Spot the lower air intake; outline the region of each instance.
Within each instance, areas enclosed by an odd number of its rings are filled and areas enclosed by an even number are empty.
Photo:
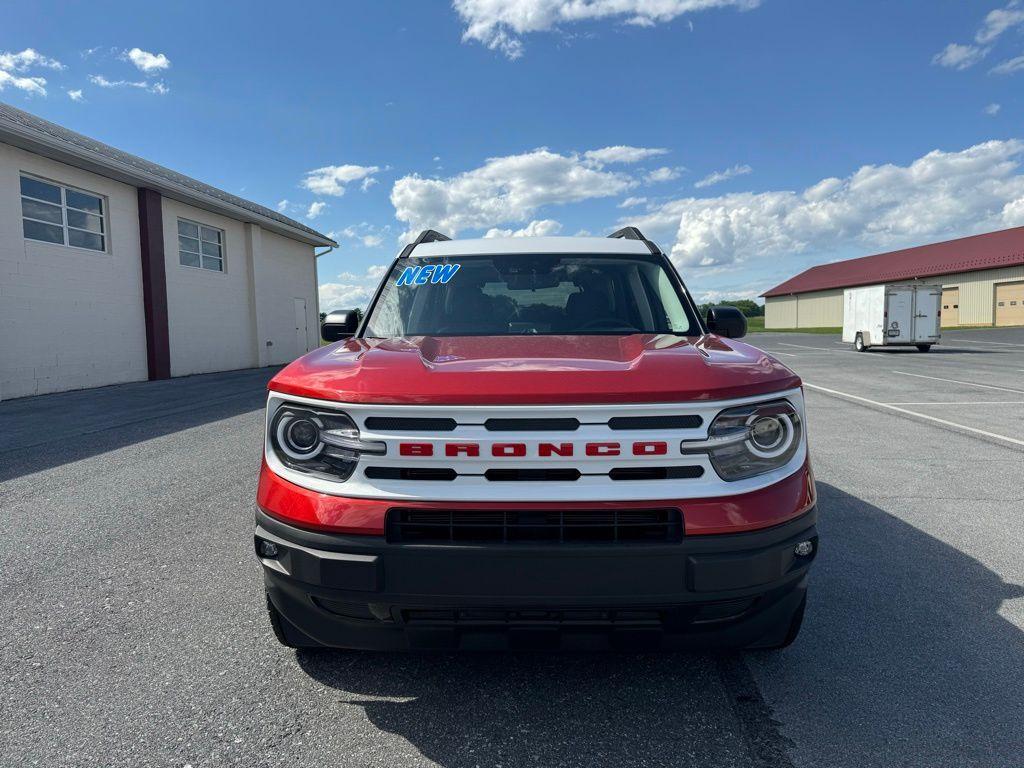
[[[460,510],[393,508],[387,513],[386,536],[388,542],[443,545],[492,543],[501,544],[531,543],[536,544],[605,544],[620,545],[668,543],[681,541],[683,534],[682,518],[679,509],[581,510]]]

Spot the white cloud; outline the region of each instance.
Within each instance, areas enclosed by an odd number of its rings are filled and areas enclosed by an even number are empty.
[[[562,225],[557,221],[550,219],[532,221],[525,227],[517,230],[492,228],[487,231],[483,237],[487,238],[526,237],[535,237],[556,235],[561,231]]]
[[[1012,74],[1024,69],[1024,55],[1012,58],[1001,63],[990,70],[991,74],[1005,75]]]
[[[453,6],[464,24],[463,41],[477,41],[513,60],[523,56],[522,35],[553,30],[566,24],[605,19],[615,19],[637,26],[650,26],[671,21],[684,13],[724,7],[734,7],[744,11],[760,5],[760,0],[453,0]]]
[[[720,171],[714,172],[706,176],[693,185],[697,188],[705,188],[728,180],[740,176],[750,174],[753,170],[750,165],[742,164],[744,165],[737,164],[730,168]]]
[[[488,159],[481,167],[444,179],[424,178],[416,174],[404,176],[394,183],[390,197],[397,217],[413,232],[426,228],[439,228],[452,236],[466,228],[487,228],[528,221],[541,206],[570,203],[616,195],[636,186],[636,182],[624,174],[599,169],[579,154],[562,155],[542,147],[526,153]]]
[[[987,55],[989,49],[976,46],[954,43],[950,43],[940,52],[933,57],[932,63],[941,66],[958,70],[964,70],[972,66]]]
[[[365,222],[348,226],[339,231],[328,233],[332,238],[339,241],[345,239],[360,242],[364,247],[373,248],[380,246],[384,241],[385,235],[391,231],[391,226],[377,227]]]
[[[684,168],[675,168],[664,166],[656,169],[646,174],[645,179],[647,183],[662,183],[679,178]]]
[[[138,69],[145,74],[150,75],[157,73],[170,67],[172,62],[162,53],[154,54],[136,47],[126,51],[122,54],[122,58],[132,63]]]
[[[635,197],[631,196],[623,200],[618,206],[620,208],[634,207],[646,203],[648,199],[647,197]]]
[[[905,166],[891,165],[866,165],[845,178],[827,178],[801,192],[781,191],[731,194],[713,198],[687,198],[668,202],[642,218],[629,220],[651,236],[676,234],[671,258],[682,266],[733,270],[746,262],[812,252],[829,255],[844,247],[867,249],[894,248],[1014,226],[1024,214],[1024,175],[1020,171],[1024,142],[1017,140],[987,142],[956,152],[933,151]]]
[[[998,115],[1001,110],[1001,104],[997,103],[990,103],[983,109],[984,113],[990,116],[994,116]]]
[[[374,177],[370,176],[363,179],[360,185],[360,187],[363,192],[366,192],[369,188],[378,183],[378,180]]]
[[[721,290],[707,290],[696,294],[695,299],[698,304],[711,303],[717,303],[723,301],[736,301],[746,299],[753,300],[757,300],[759,295],[763,290],[763,286],[760,288],[751,288],[732,290],[725,289]]]
[[[305,177],[299,185],[319,195],[343,196],[347,184],[356,181],[365,180],[382,170],[376,166],[364,166],[348,164],[339,166],[326,166],[307,172]]]
[[[981,27],[975,35],[976,43],[985,44],[993,42],[1006,31],[1016,26],[1024,24],[1024,8],[1018,0],[1013,0],[1005,8],[992,10],[987,15]]]
[[[46,86],[47,80],[40,76],[30,76],[24,73],[33,68],[42,68],[60,71],[67,68],[58,61],[45,56],[30,47],[18,52],[6,52],[0,53],[0,91],[4,90],[9,86],[32,95],[47,96]]]
[[[40,67],[60,71],[67,68],[61,62],[43,55],[31,48],[27,48],[19,52],[8,52],[0,53],[0,70],[11,72],[23,72],[32,67]]]
[[[319,285],[319,301],[321,311],[327,312],[337,309],[347,309],[357,307],[365,307],[368,303],[381,279],[388,270],[387,265],[373,265],[367,269],[364,275],[357,275],[350,272],[344,272],[337,276],[337,282],[326,283]]]
[[[310,204],[306,213],[306,218],[310,220],[316,219],[323,214],[327,207],[327,203],[318,201]]]
[[[276,206],[276,210],[280,213],[284,213],[288,210],[290,205],[290,201],[286,199],[283,199],[278,202]]]
[[[7,71],[0,69],[0,93],[8,86],[25,91],[30,94],[45,96],[47,92],[45,88],[46,83],[46,79],[41,77],[17,76]]]
[[[100,87],[109,89],[124,88],[133,88],[143,90],[160,95],[164,95],[170,92],[170,89],[161,81],[150,82],[146,81],[136,81],[120,80],[112,81],[101,75],[89,75],[89,81],[94,84]]]
[[[974,44],[966,44],[950,43],[940,52],[933,57],[932,62],[938,65],[959,70],[967,69],[988,55],[992,46],[1003,33],[1012,28],[1024,24],[1024,4],[1019,0],[1011,0],[1005,8],[995,9],[988,13],[974,36]],[[997,74],[1006,74],[1016,70],[1003,68],[1011,62],[1005,62],[991,71]]]
[[[583,156],[587,160],[591,161],[599,167],[606,164],[621,163],[633,163],[669,153],[667,149],[659,148],[647,148],[618,145],[585,152]]]
[[[84,101],[83,92],[81,89],[76,89],[74,90],[68,90],[67,94],[71,100],[76,102],[80,102]]]

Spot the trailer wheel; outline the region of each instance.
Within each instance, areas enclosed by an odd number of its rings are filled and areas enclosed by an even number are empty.
[[[869,348],[864,343],[862,334],[858,332],[855,337],[854,345],[856,352],[864,352]]]
[[[919,352],[925,353],[930,351],[932,344],[918,344],[916,346]]]

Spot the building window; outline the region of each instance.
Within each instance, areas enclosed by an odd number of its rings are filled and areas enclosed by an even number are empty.
[[[24,237],[33,240],[100,251],[106,251],[105,208],[103,198],[94,194],[22,175],[20,179]]]
[[[181,265],[191,267],[223,272],[223,231],[183,219],[178,219],[179,260]]]

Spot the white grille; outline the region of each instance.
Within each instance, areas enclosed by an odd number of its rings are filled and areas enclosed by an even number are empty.
[[[803,398],[799,388],[769,395],[715,402],[565,406],[459,406],[350,404],[270,393],[268,418],[283,401],[344,411],[358,424],[363,439],[383,442],[388,447],[385,456],[362,456],[351,478],[343,483],[320,479],[283,467],[267,443],[265,451],[269,468],[293,483],[326,494],[362,498],[435,501],[511,501],[515,502],[672,500],[741,494],[769,486],[798,470],[804,463],[807,449],[803,443],[791,461],[779,470],[746,480],[726,482],[719,477],[704,454],[681,454],[680,441],[703,440],[714,417],[725,408],[768,400],[788,399],[803,417]],[[660,429],[612,429],[609,420],[624,417],[671,417],[700,416],[701,426]],[[575,429],[556,430],[492,431],[484,425],[495,419],[577,419],[580,425]],[[613,469],[700,467],[704,470],[700,476],[626,480],[611,478]],[[579,470],[579,479],[496,481],[487,477],[488,470]],[[457,476],[451,480],[366,477],[365,468],[453,469]],[[368,429],[366,419],[454,419],[456,429]],[[540,456],[541,444],[572,444],[573,456]],[[480,456],[445,455],[448,444],[478,444]],[[431,446],[432,455],[402,456],[398,448],[405,442]],[[586,455],[586,444],[619,444],[619,455]],[[635,444],[666,443],[665,455],[634,454]],[[499,453],[510,452],[501,445],[525,446],[525,456],[493,456],[495,444]],[[690,470],[668,474],[696,475]]]

